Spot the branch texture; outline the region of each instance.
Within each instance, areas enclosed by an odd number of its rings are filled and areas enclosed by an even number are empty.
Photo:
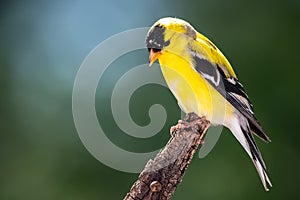
[[[203,143],[203,137],[210,124],[204,117],[199,117],[193,113],[189,113],[184,120],[180,122],[170,130],[174,129],[172,136],[163,150],[158,153],[154,159],[149,160],[144,169],[139,176],[138,180],[133,185],[129,192],[123,200],[164,200],[171,199],[178,185],[182,180],[184,173],[192,159],[194,154],[199,147],[200,144]]]

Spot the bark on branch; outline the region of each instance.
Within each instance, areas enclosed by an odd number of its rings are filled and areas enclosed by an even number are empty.
[[[184,173],[192,159],[194,154],[199,147],[200,144],[203,143],[203,137],[210,124],[204,117],[198,117],[195,113],[190,113],[184,118],[185,119],[177,124],[172,136],[163,150],[158,153],[154,159],[149,160],[144,169],[139,176],[138,180],[134,183],[129,192],[123,200],[160,200],[171,199],[178,185],[182,180]]]

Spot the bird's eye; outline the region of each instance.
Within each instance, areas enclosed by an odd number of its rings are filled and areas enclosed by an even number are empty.
[[[148,48],[148,52],[150,52],[152,50],[154,53],[162,51],[160,50],[162,49],[154,48]]]
[[[161,49],[153,48],[152,47],[153,52],[156,52],[154,53],[161,51]]]

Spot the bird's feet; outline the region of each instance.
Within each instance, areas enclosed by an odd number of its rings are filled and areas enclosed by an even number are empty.
[[[176,131],[180,129],[183,123],[183,121],[182,120],[178,120],[178,124],[174,126],[173,125],[170,129],[170,135],[172,136]]]

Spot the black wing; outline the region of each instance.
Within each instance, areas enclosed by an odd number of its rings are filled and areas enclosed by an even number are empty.
[[[206,59],[202,58],[195,53],[194,53],[193,57],[195,61],[195,66],[196,71],[202,75],[214,88],[244,116],[248,119],[251,131],[265,141],[270,143],[270,140],[259,123],[255,116],[254,117],[253,107],[243,87],[236,78],[228,78],[220,67],[214,65]]]

